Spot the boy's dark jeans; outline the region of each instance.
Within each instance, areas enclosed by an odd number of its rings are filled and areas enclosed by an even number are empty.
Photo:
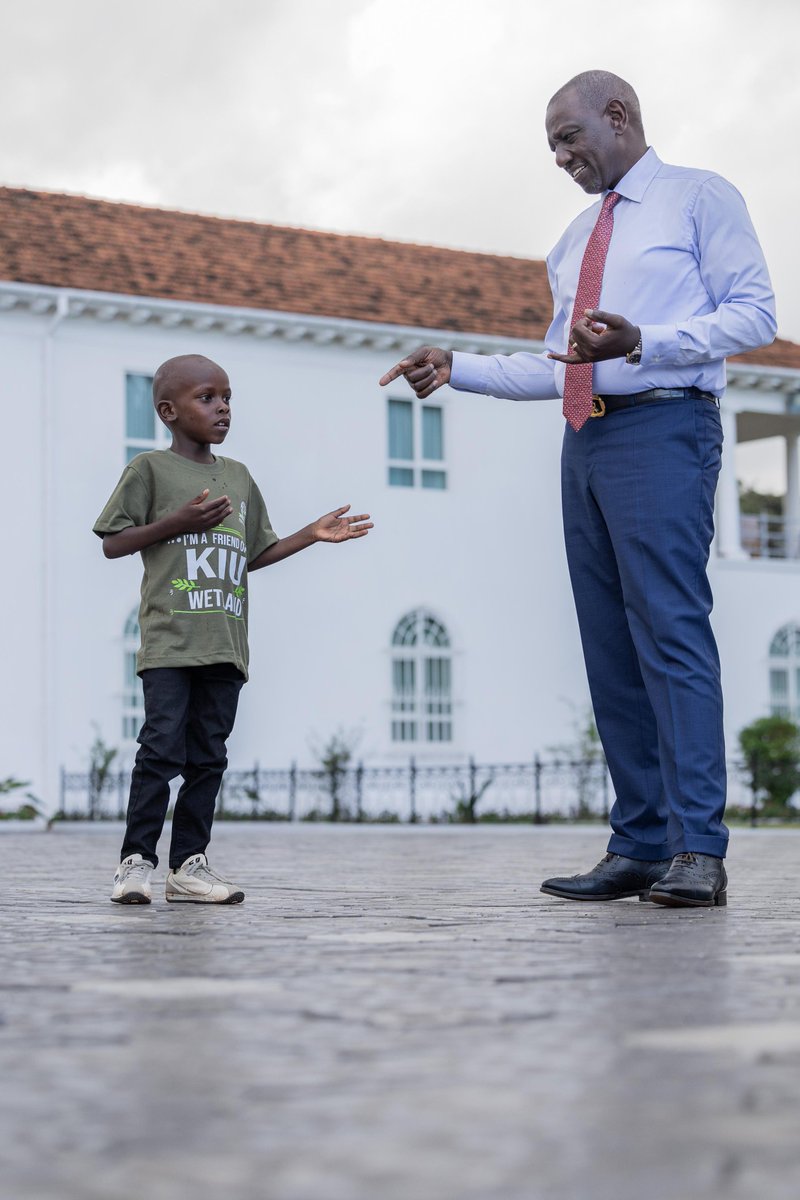
[[[227,763],[226,742],[234,723],[243,676],[232,663],[177,668],[153,668],[142,672],[146,720],[137,739],[140,745],[133,768],[122,859],[137,852],[157,866],[156,848],[167,812],[171,780],[182,774],[184,780],[177,797],[173,815],[169,865],[174,870],[195,853],[205,853],[209,841],[216,799]]]

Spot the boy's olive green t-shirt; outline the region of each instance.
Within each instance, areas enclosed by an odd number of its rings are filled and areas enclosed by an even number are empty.
[[[152,668],[233,663],[247,678],[249,658],[247,631],[248,589],[247,563],[277,541],[263,498],[244,464],[220,456],[211,464],[197,464],[169,450],[141,453],[129,463],[93,529],[100,537],[161,519],[209,489],[209,500],[227,494],[233,510],[224,523],[204,533],[187,533],[141,550],[144,569],[139,617],[141,645],[137,660],[137,672]]]

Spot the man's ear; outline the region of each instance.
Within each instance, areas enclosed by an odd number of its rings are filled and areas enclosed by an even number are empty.
[[[623,101],[617,99],[613,99],[608,102],[605,113],[609,118],[615,133],[623,133],[629,125],[627,109]]]
[[[175,421],[177,415],[171,401],[167,400],[162,400],[156,406],[156,412],[160,419],[167,425]]]

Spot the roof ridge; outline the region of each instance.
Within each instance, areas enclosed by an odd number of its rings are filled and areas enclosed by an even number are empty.
[[[112,199],[87,193],[0,184],[0,195],[19,196],[27,195],[45,199],[59,199],[159,215],[197,218],[201,220],[278,232],[299,233],[369,243],[429,250],[472,257],[507,260],[525,263],[546,261],[528,256],[452,246],[441,243],[421,242],[414,239],[392,238],[377,235],[274,222],[178,207],[171,207],[160,204],[147,204],[137,201]]]

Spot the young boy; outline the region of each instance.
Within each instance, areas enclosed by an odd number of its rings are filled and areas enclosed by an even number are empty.
[[[150,875],[158,862],[156,848],[168,808],[170,780],[180,775],[184,778],[174,807],[166,901],[239,904],[245,893],[210,869],[206,857],[217,794],[226,765],[226,742],[233,726],[240,691],[248,671],[247,596],[248,572],[270,565],[320,541],[340,542],[365,536],[372,527],[368,514],[345,516],[350,506],[341,507],[288,537],[280,539],[272,529],[262,496],[244,465],[211,452],[226,439],[231,423],[231,389],[225,370],[204,356],[186,355],[170,359],[159,367],[153,381],[154,407],[173,435],[170,450],[143,453],[130,462],[94,527],[108,559],[141,552],[144,568],[140,612],[141,646],[136,665],[143,682],[145,716],[132,775],[125,838],[110,900],[128,904],[151,903]]]

